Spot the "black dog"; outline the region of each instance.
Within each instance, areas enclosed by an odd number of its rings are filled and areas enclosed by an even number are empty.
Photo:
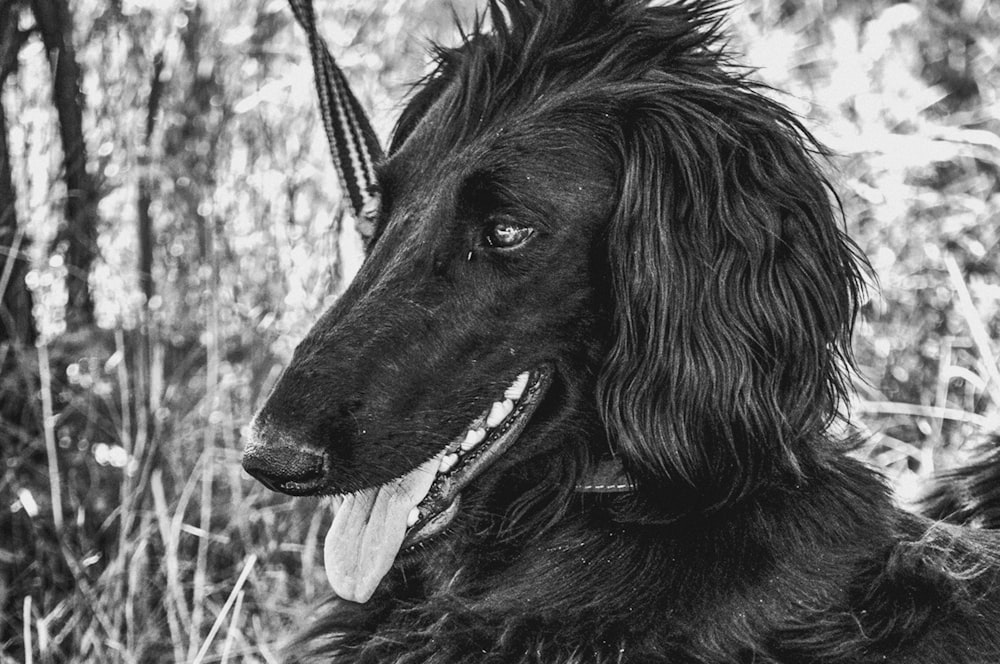
[[[1000,536],[934,522],[895,508],[879,475],[844,453],[855,441],[837,440],[827,431],[846,389],[850,334],[866,264],[840,228],[831,193],[813,158],[818,149],[796,120],[729,64],[718,43],[718,12],[697,2],[650,8],[643,0],[505,0],[490,5],[492,31],[477,25],[459,48],[439,51],[439,65],[407,105],[378,174],[382,207],[367,261],[342,299],[313,327],[255,421],[243,465],[270,487],[293,495],[341,495],[325,549],[328,576],[339,596],[290,654],[299,661],[389,662],[692,663],[1000,663]]]

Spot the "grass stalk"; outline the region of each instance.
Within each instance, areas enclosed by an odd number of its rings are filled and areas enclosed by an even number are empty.
[[[220,363],[218,341],[220,331],[218,298],[210,298],[207,318],[205,400],[208,412],[208,418],[203,435],[203,450],[204,462],[202,469],[199,526],[206,533],[211,532],[212,502],[212,490],[214,467],[214,453],[217,425],[221,411],[220,384]],[[194,577],[191,636],[189,643],[189,659],[195,651],[201,632],[208,577],[207,567],[210,537],[199,537]],[[217,286],[219,270],[216,262],[218,257],[213,255],[212,283]],[[218,241],[214,224],[208,232],[210,243],[214,247]]]
[[[114,585],[114,595],[121,599],[131,595],[133,587],[125,585],[129,577],[123,572],[127,568],[130,554],[130,539],[134,514],[132,503],[134,492],[133,478],[126,467],[119,490],[119,527],[117,552],[114,566],[124,573],[117,575]],[[116,353],[120,359],[116,367],[119,390],[121,419],[117,430],[118,437],[128,459],[132,459],[134,452],[131,433],[131,416],[129,404],[130,385],[125,348],[124,331],[118,327],[115,331],[115,341]],[[126,643],[129,648],[134,642],[134,629],[126,614],[116,616],[116,631],[123,620],[127,621]],[[125,605],[127,609],[131,609],[132,603],[126,600]]]
[[[186,605],[179,579],[179,566],[176,543],[172,534],[163,484],[162,483],[162,471],[158,469],[153,472],[151,479],[151,488],[154,501],[154,509],[164,547],[164,557],[163,561],[166,575],[168,603],[166,614],[174,653],[175,661],[180,662],[185,661],[181,622],[189,622]]]
[[[245,590],[240,590],[237,596],[235,605],[233,609],[233,614],[231,619],[229,625],[221,656],[221,664],[226,664],[239,631],[238,626],[243,602],[245,595]]]
[[[988,390],[994,404],[1000,405],[1000,369],[997,364],[997,360],[992,350],[990,339],[982,319],[973,301],[964,278],[954,256],[950,253],[946,253],[943,258],[953,287],[959,297],[959,309],[965,319],[983,367],[988,379]]]
[[[17,260],[20,254],[20,248],[23,241],[24,233],[24,228],[19,226],[17,229],[10,248],[6,253],[2,273],[0,273],[0,301],[2,301],[3,297],[6,292]]]
[[[257,554],[251,554],[245,563],[243,568],[236,582],[220,612],[213,624],[206,638],[194,659],[192,664],[199,664],[203,661],[214,638],[221,626],[230,610],[236,601],[249,575],[256,563],[257,559]]]
[[[856,412],[871,415],[902,415],[942,419],[968,423],[985,430],[989,427],[989,421],[986,417],[960,409],[935,406],[928,406],[899,402],[858,400],[852,403],[852,409]]]
[[[25,659],[25,664],[33,664],[33,651],[31,627],[32,600],[31,595],[25,595],[23,602],[23,612],[22,616],[23,636]]]
[[[58,463],[51,389],[51,372],[50,368],[47,341],[42,337],[37,345],[43,417],[43,427],[47,458],[53,520],[56,532],[63,532],[63,516],[61,494],[61,481]]]
[[[313,597],[316,593],[314,575],[316,551],[321,550],[320,527],[326,509],[317,509],[313,514],[303,544],[301,555],[303,589],[306,597]]]
[[[199,522],[200,528],[204,534],[198,538],[198,546],[193,585],[192,613],[191,624],[191,637],[189,644],[188,659],[190,659],[197,647],[200,636],[208,583],[207,567],[208,563],[208,547],[210,543],[212,502],[212,487],[214,464],[214,457],[209,447],[203,453]]]
[[[134,547],[128,560],[127,575],[123,574],[127,579],[127,591],[124,598],[124,617],[126,628],[126,643],[129,652],[136,652],[138,648],[136,629],[138,618],[136,607],[137,594],[142,586],[142,575],[146,568],[145,563],[147,559],[146,554],[150,539],[146,533],[146,528],[141,528],[142,535]],[[143,520],[148,522],[149,516],[145,515]]]

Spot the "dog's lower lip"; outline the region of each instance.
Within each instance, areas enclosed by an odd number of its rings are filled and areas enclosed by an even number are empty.
[[[530,373],[523,395],[509,416],[491,428],[485,440],[470,452],[465,453],[456,471],[440,474],[419,506],[419,519],[408,529],[403,549],[413,546],[444,530],[458,512],[460,492],[516,441],[534,412],[551,383],[552,369],[546,364]],[[470,430],[475,430],[475,420]],[[455,447],[454,442],[447,447]]]
[[[322,492],[323,482],[322,477],[315,480],[307,481],[287,481],[281,484],[279,488],[283,492],[293,496],[304,496],[317,495]]]

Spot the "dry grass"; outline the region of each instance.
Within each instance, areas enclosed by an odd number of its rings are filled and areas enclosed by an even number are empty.
[[[62,418],[49,414],[44,417],[44,438],[49,442],[45,483],[71,493],[58,502],[57,488],[49,500],[22,486],[11,514],[13,541],[2,543],[3,563],[13,562],[19,575],[5,578],[4,606],[19,609],[16,621],[5,615],[6,625],[19,624],[19,640],[9,637],[0,661],[73,661],[276,661],[274,644],[321,589],[315,555],[319,548],[320,517],[311,516],[309,506],[280,501],[242,476],[239,466],[239,444],[236,435],[218,436],[220,428],[247,420],[247,412],[233,412],[210,369],[204,395],[191,411],[211,413],[195,425],[204,432],[196,456],[161,459],[146,476],[131,460],[142,457],[131,421],[156,418],[153,410],[136,409],[123,388],[124,417],[116,434],[129,460],[122,469],[112,460],[100,468],[120,477],[116,501],[105,505],[88,493],[89,485],[72,463],[56,464],[56,435]],[[52,382],[45,344],[39,347],[39,373],[44,411],[50,412]],[[121,359],[115,371],[122,379],[133,376],[137,369]],[[166,436],[158,456],[172,455],[171,444],[189,445]],[[115,352],[126,355],[127,344]]]

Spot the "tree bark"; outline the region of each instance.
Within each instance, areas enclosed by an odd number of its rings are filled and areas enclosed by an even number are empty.
[[[7,139],[7,125],[5,111],[0,95],[0,347],[33,344],[37,336],[32,315],[33,300],[24,278],[28,270],[25,249],[28,243],[19,229],[15,205],[16,195],[12,178],[12,167]],[[0,0],[0,94],[8,76],[16,70],[18,54],[27,36],[18,29],[18,6],[13,0]]]
[[[53,100],[59,119],[61,140],[64,154],[64,178],[67,189],[65,208],[65,225],[57,241],[66,243],[67,288],[68,298],[66,317],[67,325],[88,325],[93,323],[93,304],[89,283],[91,267],[97,252],[97,195],[95,183],[86,170],[86,154],[82,117],[84,101],[80,86],[82,77],[72,40],[73,19],[66,0],[32,0],[31,4],[38,28],[41,33],[53,74]]]
[[[150,93],[147,108],[146,130],[142,157],[143,173],[140,179],[137,205],[139,260],[139,284],[147,306],[155,291],[155,285],[152,278],[153,252],[153,224],[150,212],[152,201],[154,179],[151,172],[153,160],[153,136],[164,85],[162,78],[164,67],[164,59],[161,51],[154,56]]]

